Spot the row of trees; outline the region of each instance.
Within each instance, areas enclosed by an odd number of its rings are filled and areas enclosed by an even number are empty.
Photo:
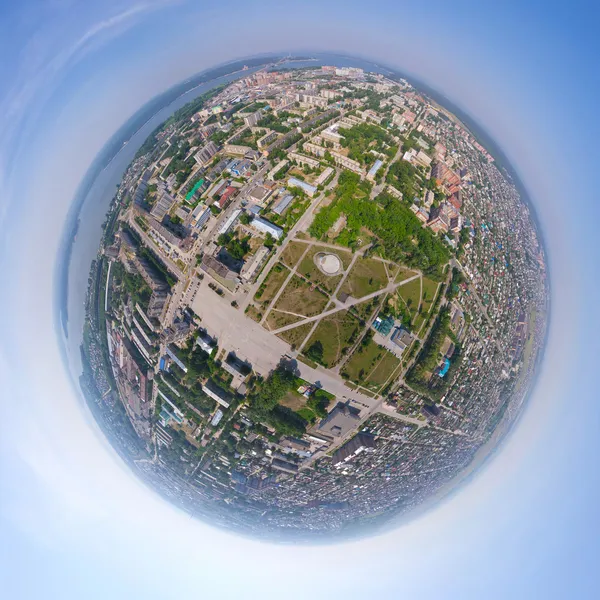
[[[420,184],[417,170],[413,165],[408,162],[400,159],[391,165],[388,172],[386,181],[401,192],[407,201],[411,201],[420,190]]]
[[[152,293],[150,288],[138,273],[128,273],[120,261],[116,261],[113,265],[111,274],[112,284],[113,285],[112,300],[114,304],[124,303],[127,297],[131,298],[133,304],[138,303],[143,307],[147,307]],[[121,297],[124,293],[125,297]]]
[[[414,383],[423,385],[429,380],[431,373],[439,363],[441,357],[440,350],[449,330],[450,316],[450,309],[445,305],[441,310],[421,351],[415,363],[407,375],[406,378],[410,385]]]

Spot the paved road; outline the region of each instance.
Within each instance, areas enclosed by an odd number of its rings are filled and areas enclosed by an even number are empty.
[[[206,286],[202,284],[192,304],[192,308],[201,319],[209,334],[217,339],[220,347],[235,353],[241,358],[249,361],[255,371],[264,376],[277,367],[283,357],[291,355],[290,346],[254,321],[248,318],[238,309],[234,308]],[[371,414],[381,406],[382,401],[370,397],[347,387],[340,376],[319,366],[315,368],[291,359],[300,376],[311,383],[319,385],[342,401],[348,400],[363,414]],[[410,422],[414,422],[409,418],[399,414],[397,418]]]

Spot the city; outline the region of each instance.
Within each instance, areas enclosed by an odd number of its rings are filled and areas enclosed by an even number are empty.
[[[533,216],[507,173],[456,117],[403,80],[348,67],[283,68],[272,64],[228,85],[216,88],[180,109],[145,141],[121,182],[106,220],[103,241],[90,273],[84,334],[82,387],[99,422],[119,453],[146,482],[191,514],[234,531],[273,538],[343,535],[366,531],[447,492],[469,468],[489,452],[516,419],[532,385],[545,338],[548,296],[545,259]]]

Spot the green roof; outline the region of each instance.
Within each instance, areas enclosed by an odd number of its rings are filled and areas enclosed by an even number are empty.
[[[196,183],[192,189],[190,190],[186,196],[186,201],[189,201],[193,196],[198,189],[202,186],[204,182],[204,178],[200,178]]]

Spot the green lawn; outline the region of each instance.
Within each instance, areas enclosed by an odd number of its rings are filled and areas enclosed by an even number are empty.
[[[383,263],[374,259],[358,259],[352,268],[342,287],[341,291],[346,293],[355,298],[360,298],[383,288],[388,284],[388,280],[385,268]]]
[[[300,317],[286,313],[282,313],[275,310],[271,310],[268,315],[266,321],[267,326],[268,325],[269,329],[274,330],[282,327],[302,320],[302,317]]]
[[[387,380],[400,363],[399,359],[391,353],[377,344],[371,338],[356,350],[344,367],[343,372],[348,378],[362,386],[375,390],[381,387]]]
[[[254,298],[258,301],[264,304],[270,303],[289,274],[289,270],[281,263],[277,263],[273,267],[257,291]]]
[[[368,382],[380,387],[386,383],[390,377],[397,369],[400,364],[400,360],[395,355],[384,349],[384,354],[381,360],[369,374],[368,377]]]
[[[431,280],[423,276],[423,287],[422,304],[422,308],[421,312],[425,317],[429,312],[430,308],[434,301],[436,296],[438,287],[438,283]]]
[[[399,283],[417,274],[417,273],[405,267],[400,267],[394,279],[395,283]]]
[[[313,323],[306,323],[306,324],[287,330],[276,335],[285,341],[291,345],[289,346],[299,347],[309,333]]]
[[[246,315],[253,320],[257,322],[260,322],[263,313],[254,306],[255,305],[249,304],[245,312]]]
[[[426,313],[418,312],[414,318],[412,324],[412,328],[415,334],[419,335],[424,324],[426,320]]]
[[[296,411],[295,412],[306,421],[311,424],[315,423],[318,417],[309,407],[305,406],[304,407]]]
[[[309,317],[317,315],[323,311],[329,300],[329,297],[315,286],[308,283],[297,275],[294,275],[279,298],[274,308],[283,311],[287,311]]]
[[[281,259],[284,264],[291,268],[295,267],[296,263],[297,263],[307,247],[307,244],[292,241],[287,244],[281,256]]]
[[[323,345],[323,357],[322,361],[323,365],[329,368],[338,363],[341,359],[345,350],[354,342],[360,330],[360,326],[358,320],[347,311],[340,311],[321,320],[313,334],[305,346],[304,351],[308,350],[312,344],[318,341]]]
[[[352,308],[353,313],[360,319],[366,321],[372,316],[374,311],[379,305],[383,297],[379,296],[362,303],[354,305]]]
[[[417,312],[421,298],[421,284],[420,277],[396,288],[397,290],[397,294],[404,302],[413,317]]]

